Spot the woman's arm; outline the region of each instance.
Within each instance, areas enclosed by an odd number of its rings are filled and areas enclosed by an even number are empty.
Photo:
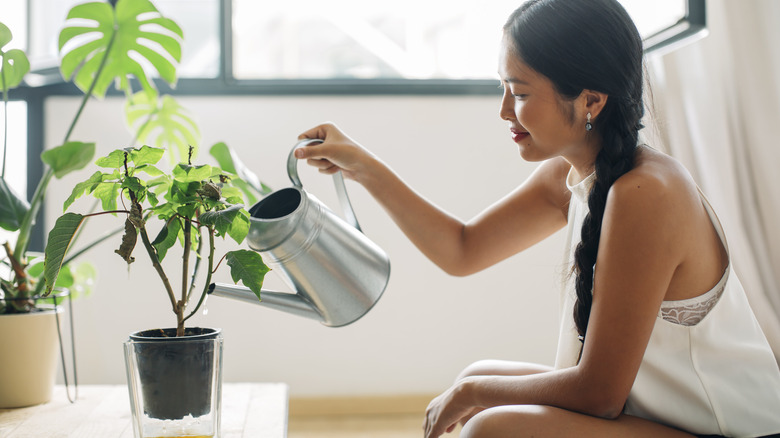
[[[654,177],[640,176],[629,173],[617,181],[610,190],[603,222],[594,283],[594,299],[582,357],[578,366],[527,376],[476,376],[463,379],[430,404],[427,419],[427,437],[436,437],[449,430],[476,407],[483,409],[495,406],[525,404],[553,406],[602,418],[615,418],[621,413],[635,379],[656,320],[656,315],[684,251],[677,242],[683,239],[680,214],[684,197],[674,193],[674,188]]]
[[[565,225],[567,196],[564,180],[569,167],[565,161],[558,159],[542,164],[526,182],[513,192],[467,223],[448,214],[414,191],[382,161],[367,151],[332,124],[325,124],[303,133],[299,138],[320,138],[325,142],[297,150],[297,158],[307,158],[309,163],[328,175],[341,170],[345,176],[363,185],[388,213],[410,240],[433,262],[451,275],[466,275],[479,271],[535,244]]]

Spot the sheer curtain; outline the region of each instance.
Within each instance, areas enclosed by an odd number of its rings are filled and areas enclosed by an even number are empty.
[[[648,61],[656,115],[649,125],[656,125],[654,131],[670,153],[686,165],[715,208],[727,233],[734,268],[744,286],[752,307],[780,362],[780,183],[780,143],[780,3],[776,0],[708,0],[707,21],[709,36],[669,54],[649,57]]]

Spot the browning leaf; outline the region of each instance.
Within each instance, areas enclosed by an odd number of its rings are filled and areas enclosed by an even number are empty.
[[[212,199],[218,201],[221,197],[221,190],[219,186],[210,181],[204,181],[203,186],[196,192],[206,198]]]
[[[122,242],[119,249],[114,252],[118,254],[129,264],[135,261],[131,254],[137,242],[137,231],[129,216],[125,223],[125,232],[122,238]]]

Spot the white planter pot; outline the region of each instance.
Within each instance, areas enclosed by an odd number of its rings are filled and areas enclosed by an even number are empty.
[[[57,316],[54,310],[45,310],[24,314],[0,315],[0,387],[0,408],[14,408],[34,405],[48,402],[51,398],[56,375],[59,352],[59,340],[57,330]],[[62,313],[63,308],[58,306],[56,313]]]

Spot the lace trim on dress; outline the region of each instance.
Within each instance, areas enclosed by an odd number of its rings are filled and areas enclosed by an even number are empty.
[[[675,301],[664,301],[659,312],[659,316],[665,320],[679,325],[688,326],[692,326],[697,324],[702,321],[718,302],[724,291],[726,286],[725,282],[721,282],[715,288],[702,295],[690,299]]]

